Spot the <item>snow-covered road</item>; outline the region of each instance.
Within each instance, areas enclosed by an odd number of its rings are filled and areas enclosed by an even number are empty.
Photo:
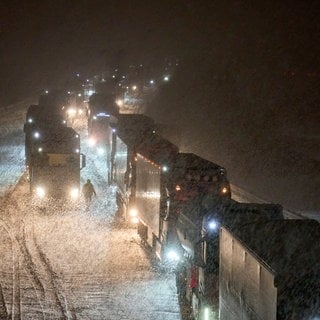
[[[1,253],[0,283],[3,295],[3,300],[0,294],[0,316],[4,317],[8,314],[10,319],[107,319],[112,320],[133,319],[164,319],[169,320],[182,319],[173,274],[160,271],[156,262],[151,259],[149,253],[141,244],[135,230],[126,228],[117,222],[114,189],[106,184],[107,173],[103,158],[92,155],[83,144],[82,152],[87,153],[87,166],[82,172],[82,180],[90,178],[96,187],[97,195],[88,211],[81,205],[74,206],[58,203],[37,203],[31,200],[29,194],[28,182],[24,176],[24,154],[23,117],[19,116],[13,121],[9,122],[2,116],[0,139],[0,163],[2,206],[0,219],[2,231],[0,239]],[[85,131],[81,131],[82,137],[85,141]]]

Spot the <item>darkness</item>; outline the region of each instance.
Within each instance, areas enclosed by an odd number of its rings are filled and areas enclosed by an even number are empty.
[[[112,67],[119,67],[142,63],[156,71],[165,59],[178,58],[180,63],[175,75],[169,85],[160,89],[147,112],[170,129],[167,133],[183,150],[195,152],[226,167],[233,182],[260,196],[285,204],[294,209],[303,210],[319,210],[318,194],[320,185],[319,144],[319,130],[320,26],[318,1],[235,1],[66,1],[29,1],[22,4],[18,1],[1,2],[1,88],[0,105],[5,105],[24,98],[34,92],[47,86],[62,86],[78,72],[87,77]]]
[[[1,74],[3,81],[1,85],[1,103],[7,103],[31,90],[41,88],[49,84],[63,83],[78,72],[86,76],[91,76],[107,68],[118,66],[126,66],[133,63],[143,63],[151,66],[171,55],[178,54],[180,44],[176,42],[182,35],[186,21],[180,13],[181,9],[178,3],[174,5],[164,1],[159,4],[145,4],[144,1],[139,2],[123,1],[30,1],[23,3],[19,1],[10,1],[1,3]]]

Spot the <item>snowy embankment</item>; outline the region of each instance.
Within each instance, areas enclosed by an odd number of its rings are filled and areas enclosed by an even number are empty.
[[[0,177],[1,175],[0,184],[0,197],[3,198],[5,194],[11,191],[25,172],[24,155],[24,138],[23,125],[26,111],[29,105],[34,102],[34,98],[29,98],[21,102],[1,108],[0,129]]]

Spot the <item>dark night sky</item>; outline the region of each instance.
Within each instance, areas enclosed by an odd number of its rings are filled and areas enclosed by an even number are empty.
[[[166,56],[179,53],[184,45],[188,28],[187,16],[192,14],[187,12],[187,6],[173,5],[165,1],[160,4],[143,1],[139,2],[125,1],[31,1],[24,2],[15,1],[1,4],[1,78],[5,80],[3,91],[8,90],[14,84],[23,90],[40,84],[65,78],[79,71],[91,75],[107,66],[118,64],[128,65],[137,61],[144,63],[155,64]],[[9,90],[8,95],[13,96]]]
[[[236,67],[259,68],[263,62],[263,68],[276,68],[279,72],[294,71],[305,73],[319,72],[319,31],[318,12],[316,6],[317,1],[302,1],[293,5],[294,1],[280,2],[276,1],[261,5],[256,4],[261,1],[82,1],[15,1],[1,1],[1,58],[2,92],[11,97],[10,87],[30,89],[47,82],[65,78],[78,71],[89,75],[110,65],[119,63],[128,64],[139,60],[144,63],[155,64],[167,56],[177,56],[182,59],[191,59],[195,56],[212,58],[211,65],[232,64]]]
[[[240,185],[245,186],[259,195],[268,195],[276,201],[288,202],[300,192],[301,197],[296,202],[308,202],[307,206],[312,207],[318,197],[319,183],[319,122],[320,38],[319,1],[107,1],[12,1],[2,1],[0,27],[1,47],[0,56],[1,88],[0,105],[24,98],[28,93],[50,84],[60,84],[78,71],[90,76],[111,66],[138,63],[156,67],[166,57],[178,57],[181,63],[170,86],[162,89],[148,111],[164,123],[176,126],[178,141],[181,146],[188,146],[198,153],[227,167],[233,180]],[[275,180],[281,190],[281,196],[274,196]],[[258,187],[256,182],[262,174],[267,180]],[[291,174],[298,170],[302,175]],[[306,184],[311,185],[309,189],[303,188]],[[311,192],[312,200],[306,200]]]

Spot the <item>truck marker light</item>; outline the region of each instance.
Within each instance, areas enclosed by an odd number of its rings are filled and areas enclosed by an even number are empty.
[[[223,187],[222,189],[222,193],[225,194],[226,194],[228,190],[227,187]]]

